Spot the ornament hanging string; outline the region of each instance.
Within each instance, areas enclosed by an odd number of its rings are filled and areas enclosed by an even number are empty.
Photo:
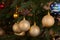
[[[18,8],[16,4],[16,13],[18,13]]]
[[[16,13],[18,13],[17,1],[16,2]]]

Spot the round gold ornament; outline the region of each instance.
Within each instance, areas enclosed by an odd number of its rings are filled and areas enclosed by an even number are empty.
[[[25,34],[25,32],[20,32],[22,33],[14,33],[15,35],[20,36],[24,36]]]
[[[25,17],[21,22],[20,20],[19,26],[22,32],[23,31],[28,31],[30,29],[30,25],[29,21],[25,20]]]
[[[14,27],[12,28],[14,32],[19,33],[21,32],[20,27],[19,29],[18,23],[16,23],[12,26]]]
[[[39,35],[40,33],[40,29],[36,24],[35,22],[34,25],[30,28],[29,32],[32,37],[35,37]]]
[[[48,11],[48,15],[45,15],[42,20],[42,25],[45,27],[50,27],[54,24],[55,20],[54,22],[54,17],[51,16],[49,12]]]
[[[14,18],[18,18],[19,16],[19,14],[18,13],[14,13],[13,16]]]

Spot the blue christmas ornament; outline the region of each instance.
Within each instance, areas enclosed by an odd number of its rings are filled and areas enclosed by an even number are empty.
[[[60,15],[60,3],[57,3],[55,2],[51,4],[50,7],[51,13],[55,15]]]

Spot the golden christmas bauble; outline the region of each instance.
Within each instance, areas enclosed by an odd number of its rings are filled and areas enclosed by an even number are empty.
[[[15,35],[20,36],[24,36],[25,34],[25,32],[20,32],[22,33],[14,33]]]
[[[54,23],[55,22],[53,17],[51,16],[49,12],[48,11],[48,15],[45,15],[42,20],[42,25],[45,27],[51,27]]]
[[[35,37],[39,35],[40,33],[40,29],[34,22],[34,25],[30,28],[29,32],[32,37]]]
[[[14,32],[19,33],[21,32],[20,27],[19,29],[18,23],[16,23],[12,26],[14,27],[12,28]]]
[[[19,26],[22,32],[23,31],[28,31],[30,29],[30,25],[29,21],[25,20],[25,17],[21,22],[20,20]]]
[[[19,16],[19,14],[18,13],[14,13],[13,16],[14,18],[18,18]]]

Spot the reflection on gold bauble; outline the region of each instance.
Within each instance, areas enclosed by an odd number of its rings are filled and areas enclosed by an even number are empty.
[[[3,36],[5,34],[4,30],[0,28],[0,36]]]
[[[49,12],[48,11],[48,15],[45,15],[42,20],[42,25],[46,27],[51,27],[54,23],[55,22],[53,17],[51,16]]]
[[[38,26],[34,23],[34,25],[30,28],[29,32],[32,37],[35,37],[39,35],[40,34],[40,30]]]
[[[30,25],[29,21],[25,20],[25,17],[21,22],[20,20],[19,26],[22,32],[23,31],[28,31],[30,29]]]
[[[12,26],[14,27],[12,28],[14,32],[19,33],[22,31],[19,29],[18,23],[16,23]]]
[[[20,32],[22,33],[14,33],[15,35],[20,36],[24,36],[25,34],[25,32]]]
[[[19,16],[19,14],[18,13],[14,13],[13,16],[14,18],[18,18]]]

